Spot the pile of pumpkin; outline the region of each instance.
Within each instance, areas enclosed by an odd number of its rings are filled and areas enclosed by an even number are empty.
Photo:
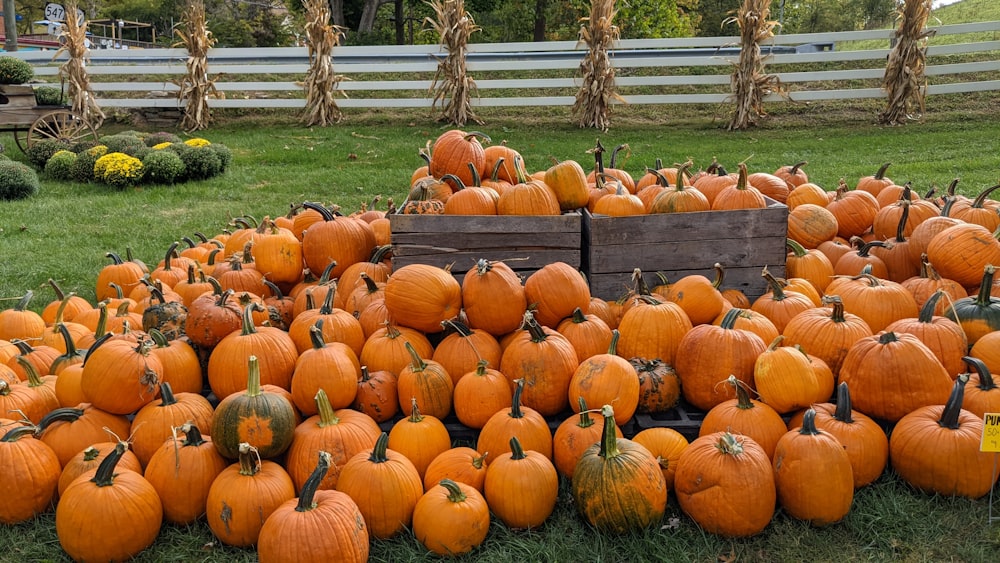
[[[785,189],[768,196],[789,204],[789,252],[786,279],[773,278],[765,269],[771,291],[750,304],[739,292],[723,291],[719,265],[715,281],[696,274],[648,288],[637,271],[633,291],[611,302],[591,296],[587,284],[573,266],[552,263],[522,280],[505,264],[484,257],[458,282],[449,271],[429,265],[408,265],[391,272],[387,213],[370,207],[343,216],[339,210],[308,202],[287,216],[237,222],[232,231],[172,246],[154,267],[109,252],[110,263],[97,274],[95,306],[53,285],[56,297],[38,314],[29,307],[32,294],[0,314],[0,522],[11,523],[31,518],[56,502],[56,528],[62,545],[74,559],[125,559],[152,544],[164,520],[182,525],[204,517],[221,542],[258,548],[262,560],[288,560],[300,557],[288,536],[309,533],[308,549],[364,561],[371,539],[412,532],[431,552],[467,553],[486,538],[491,517],[514,529],[541,527],[555,508],[560,478],[572,480],[572,494],[583,519],[598,528],[620,533],[654,524],[663,518],[669,490],[682,510],[706,531],[736,538],[760,533],[779,506],[789,515],[820,526],[841,520],[849,511],[855,490],[882,475],[888,463],[904,480],[929,493],[983,497],[993,486],[992,457],[978,451],[984,412],[1000,412],[1000,392],[990,378],[1000,368],[1000,299],[990,295],[1000,248],[989,227],[955,216],[994,205],[986,196],[966,202],[953,193],[937,203],[883,177],[863,179],[859,188],[830,194],[807,182],[801,166],[775,171]],[[692,443],[669,427],[647,429],[626,440],[619,428],[637,413],[670,411],[681,398],[707,414]],[[454,447],[444,419],[453,416],[477,433],[476,447]],[[754,182],[742,166],[736,178],[718,172],[700,177],[730,179],[750,192]],[[918,251],[904,271],[888,252]],[[878,225],[895,212],[895,230],[883,239]],[[434,160],[450,152],[435,144],[428,169],[440,179]],[[887,184],[869,195],[864,181],[877,180]]]

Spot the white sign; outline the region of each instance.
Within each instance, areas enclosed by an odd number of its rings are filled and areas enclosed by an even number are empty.
[[[45,6],[44,11],[45,19],[51,21],[62,22],[66,21],[65,18],[66,14],[65,9],[61,4],[49,2]],[[77,8],[77,22],[82,23],[85,19],[85,15],[82,9]]]

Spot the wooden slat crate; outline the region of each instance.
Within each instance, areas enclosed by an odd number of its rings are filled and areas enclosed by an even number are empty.
[[[788,207],[769,198],[766,209],[661,214],[626,217],[595,216],[584,211],[582,270],[587,275],[593,295],[607,299],[618,298],[631,288],[634,269],[639,268],[650,287],[659,283],[655,273],[662,272],[670,282],[690,274],[699,274],[714,279],[713,265],[718,261],[725,269],[724,288],[739,288],[752,300],[765,292],[766,284],[760,274],[765,265],[773,275],[783,276],[786,256],[785,246],[787,231]]]
[[[580,269],[582,241],[581,213],[569,213],[558,216],[469,216],[447,215],[390,215],[392,238],[392,262],[394,270],[409,264],[420,263],[445,267],[452,264],[451,270],[459,280],[482,258],[495,261],[501,260],[523,277],[551,263],[563,262]]]

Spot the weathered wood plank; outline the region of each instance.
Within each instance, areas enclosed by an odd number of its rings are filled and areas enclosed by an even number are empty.
[[[761,266],[783,262],[785,257],[785,236],[775,237],[739,239],[711,239],[699,241],[671,242],[614,246],[591,246],[587,262],[589,273],[615,273],[632,272],[636,267],[645,270],[669,270],[711,268],[716,261],[724,266]]]
[[[584,236],[592,246],[693,241],[709,239],[738,239],[771,236],[787,231],[788,208],[774,201],[768,208],[761,210],[741,210],[645,215],[630,217],[618,217],[596,216],[586,213],[583,219]]]

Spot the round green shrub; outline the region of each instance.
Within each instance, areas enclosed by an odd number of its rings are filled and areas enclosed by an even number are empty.
[[[67,150],[62,150],[57,152],[45,163],[44,172],[48,177],[58,180],[67,181],[72,179],[72,167],[78,157],[75,153]]]
[[[34,92],[37,105],[55,105],[59,106],[66,105],[66,97],[61,89],[49,86],[38,86],[34,88]]]
[[[94,168],[95,179],[114,187],[121,189],[137,184],[143,178],[143,165],[141,160],[121,152],[110,152],[97,159]]]
[[[123,153],[140,159],[144,157],[149,150],[145,143],[138,136],[126,133],[121,133],[113,135],[101,137],[100,143],[107,146],[109,153]]]
[[[77,154],[77,158],[71,168],[71,176],[74,181],[85,183],[90,182],[94,180],[94,166],[98,158],[107,154],[108,150],[106,146],[102,145],[98,145]]]
[[[0,160],[0,200],[16,200],[26,198],[36,193],[40,186],[37,174],[29,165],[10,160]]]
[[[26,155],[30,162],[39,168],[43,168],[50,157],[60,150],[66,150],[70,148],[67,142],[57,139],[42,139],[34,142],[27,150]]]
[[[87,139],[82,139],[72,144],[69,149],[72,152],[78,154],[85,151],[89,149],[100,145],[100,142],[92,138],[85,138]]]
[[[165,150],[155,150],[149,152],[142,160],[144,171],[144,175],[142,180],[144,183],[165,184],[172,184],[184,178],[185,168],[185,164],[177,153]]]
[[[145,135],[144,141],[147,146],[152,147],[166,142],[173,143],[182,143],[182,139],[177,135],[167,132],[156,132]]]
[[[204,147],[215,152],[220,159],[221,165],[220,173],[225,172],[232,160],[232,151],[225,145],[217,143],[213,143]]]
[[[34,74],[33,68],[29,62],[13,57],[3,55],[0,59],[0,84],[14,85],[17,84],[24,84],[33,78]]]
[[[193,180],[201,180],[210,178],[221,173],[222,169],[222,163],[217,153],[205,147],[200,147],[180,151],[179,155],[185,165],[186,179]]]

